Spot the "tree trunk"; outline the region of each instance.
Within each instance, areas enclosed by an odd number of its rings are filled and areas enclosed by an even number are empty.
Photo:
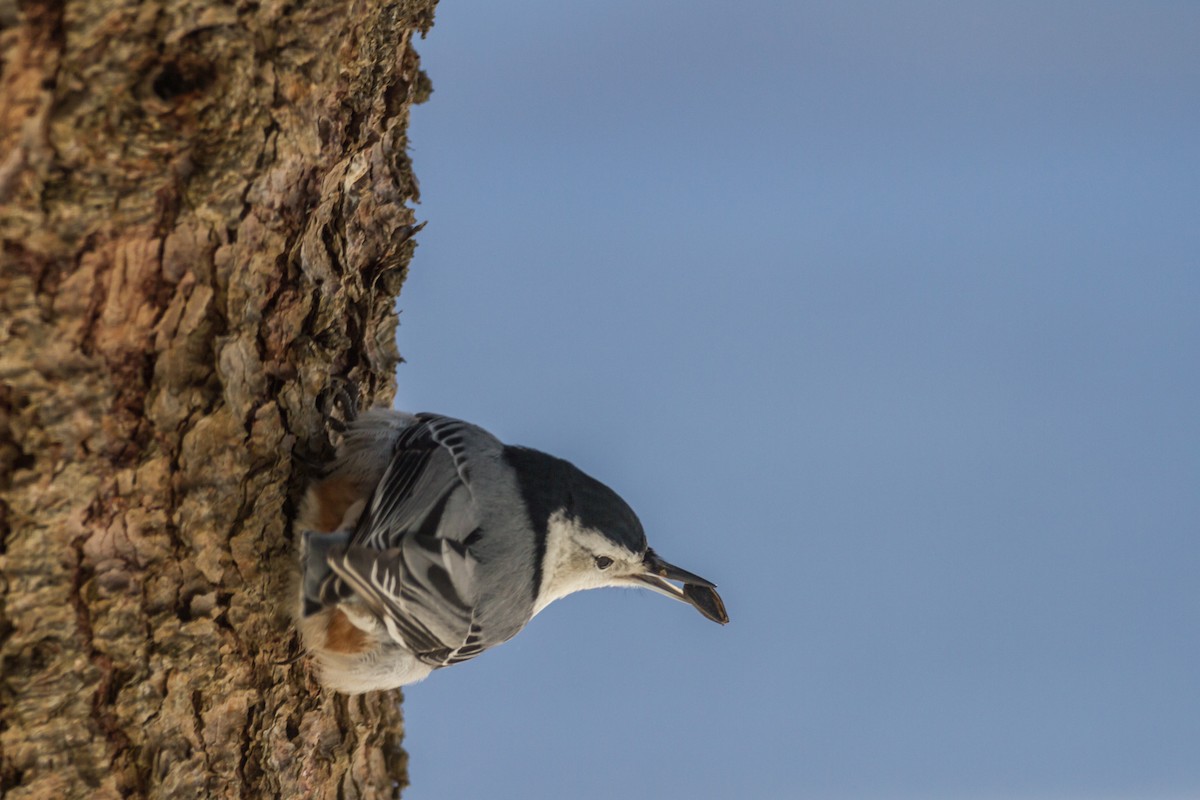
[[[337,376],[355,382],[366,401],[389,402],[395,388],[394,304],[411,251],[416,186],[405,151],[408,108],[429,92],[410,39],[431,26],[434,0],[32,0],[19,8],[0,0],[0,605],[0,796],[11,798],[393,797],[407,781],[398,692],[348,698],[321,691],[297,649],[289,613],[294,554],[289,523],[304,475],[292,453],[319,460],[329,447],[318,399]]]

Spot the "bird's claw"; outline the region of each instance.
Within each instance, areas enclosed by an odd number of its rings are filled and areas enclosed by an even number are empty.
[[[327,426],[339,434],[344,432],[347,424],[354,421],[358,414],[359,389],[357,383],[352,380],[338,376],[330,376],[330,385],[318,395],[316,405]],[[335,410],[340,412],[341,420],[333,415]]]

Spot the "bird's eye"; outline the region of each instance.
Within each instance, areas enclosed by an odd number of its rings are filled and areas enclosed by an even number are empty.
[[[596,567],[602,570],[606,569],[613,564],[613,559],[606,556],[597,556],[595,560]]]

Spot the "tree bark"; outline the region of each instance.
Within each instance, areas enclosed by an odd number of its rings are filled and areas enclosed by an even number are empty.
[[[321,691],[297,649],[289,614],[294,556],[289,522],[304,476],[292,453],[319,460],[330,447],[317,401],[337,377],[354,381],[367,401],[390,402],[397,361],[394,304],[410,257],[417,188],[406,153],[407,111],[430,91],[410,39],[431,26],[435,0],[33,0],[19,7],[0,0],[0,692],[0,796],[7,798],[393,797],[406,782],[399,692],[348,698]]]

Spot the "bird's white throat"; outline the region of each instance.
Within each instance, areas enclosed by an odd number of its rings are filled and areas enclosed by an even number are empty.
[[[545,556],[543,562],[542,581],[533,613],[537,614],[552,602],[575,592],[614,585],[613,575],[606,574],[595,567],[595,555],[608,553],[614,550],[612,542],[599,532],[581,525],[573,518],[560,511],[549,517]]]

